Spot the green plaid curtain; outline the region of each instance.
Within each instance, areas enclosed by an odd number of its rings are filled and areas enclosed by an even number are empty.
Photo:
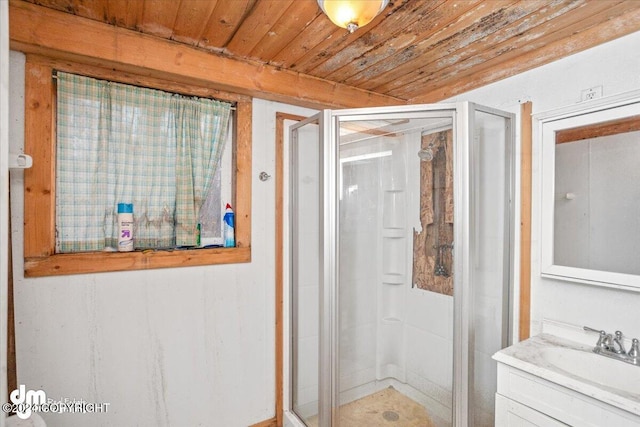
[[[228,126],[230,108],[224,108],[207,99],[187,99],[174,105],[177,127],[176,202],[176,245],[181,246],[196,245],[197,233],[197,226],[200,210],[204,202],[223,153],[224,144],[203,144],[203,141],[214,141],[222,136],[226,137]]]
[[[134,203],[134,242],[136,248],[157,248],[196,244],[196,230],[199,211],[220,160],[227,134],[231,104],[207,99],[190,98],[160,91],[94,79],[60,72],[58,76],[56,186],[56,252],[96,251],[117,247],[117,203]]]

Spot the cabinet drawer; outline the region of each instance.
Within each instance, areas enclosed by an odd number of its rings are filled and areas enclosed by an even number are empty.
[[[495,427],[556,427],[565,426],[567,425],[526,406],[505,397],[496,392],[496,412]]]
[[[548,416],[553,419],[571,426],[600,427],[606,426],[627,427],[640,427],[640,417],[585,395],[504,364],[498,363],[498,393],[507,398]]]

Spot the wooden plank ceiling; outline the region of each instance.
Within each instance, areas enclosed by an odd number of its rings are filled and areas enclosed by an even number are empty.
[[[640,0],[393,0],[373,22],[352,34],[333,25],[312,0],[24,0],[38,5],[185,44],[222,56],[290,71],[400,99],[411,103],[437,101],[510,76],[630,33],[640,30]]]

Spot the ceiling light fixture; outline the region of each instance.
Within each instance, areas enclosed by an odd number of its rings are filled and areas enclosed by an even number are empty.
[[[320,7],[332,22],[338,26],[346,29],[351,33],[372,21],[388,4],[390,0],[317,0]]]

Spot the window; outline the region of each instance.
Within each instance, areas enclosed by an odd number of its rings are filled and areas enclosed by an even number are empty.
[[[216,222],[219,228],[221,213],[220,177],[215,181],[228,139],[228,130],[232,115],[232,104],[212,99],[193,97],[61,72],[57,74],[56,203],[56,253],[67,253],[108,250],[116,251],[118,247],[117,204],[131,203],[134,211],[133,240],[135,249],[155,249],[200,246],[200,232],[203,218],[207,234],[220,235],[208,222]],[[203,213],[203,205],[211,211]]]
[[[251,98],[197,86],[126,74],[100,68],[33,57],[28,57],[26,70],[25,151],[34,158],[34,166],[25,172],[25,276],[35,276],[226,263],[250,261],[250,232]],[[222,134],[225,150],[207,159],[199,151],[192,156],[176,152],[176,145],[166,142],[168,134],[175,134],[175,124],[162,131],[157,124],[150,125],[160,142],[149,146],[151,140],[137,137],[135,143],[123,144],[113,154],[114,147],[92,148],[86,155],[100,157],[100,161],[69,162],[64,156],[79,156],[72,131],[70,138],[58,115],[78,112],[78,106],[67,108],[60,103],[52,77],[57,71],[60,85],[64,79],[79,79],[117,87],[126,86],[129,91],[145,91],[170,103],[188,105],[195,103],[210,103],[227,108],[235,104],[236,110],[226,138]],[[118,202],[133,202],[137,225],[137,248],[148,250],[125,253],[105,253],[104,248],[113,247],[115,207]],[[221,203],[231,202],[236,212],[236,248],[196,248],[197,228],[201,229],[203,245],[219,243]],[[187,176],[197,183],[185,199],[189,215],[186,221],[171,213],[175,189],[176,177]],[[73,216],[70,223],[74,226],[80,217],[83,222],[82,232],[70,238],[63,218],[74,205],[81,205],[79,211],[95,211],[89,216]],[[111,166],[103,160],[110,155],[121,153],[131,150],[137,154],[125,165]],[[176,113],[161,108],[157,116],[160,123],[175,122]],[[211,161],[228,166],[214,169],[218,172],[193,174],[192,167],[210,171]],[[129,105],[118,109],[116,122],[124,122],[124,110],[136,107]],[[78,236],[91,236],[87,229],[93,227],[93,236],[102,235],[102,239],[86,238],[78,243]],[[127,138],[134,133],[126,127],[115,140]],[[136,187],[121,181],[128,174],[128,181],[146,182]],[[81,95],[83,102],[96,109],[95,101]],[[128,173],[112,174],[110,168],[124,169]],[[73,191],[87,194],[79,200]],[[69,181],[75,180],[84,184],[79,187]],[[196,127],[199,133],[202,129],[200,120]],[[194,247],[188,250],[173,250],[177,248]],[[161,180],[166,186],[156,188]],[[191,167],[182,171],[184,163]],[[150,105],[148,98],[142,105]],[[97,193],[102,197],[88,197]],[[84,118],[91,114],[81,113]],[[198,143],[196,151],[202,148]]]

